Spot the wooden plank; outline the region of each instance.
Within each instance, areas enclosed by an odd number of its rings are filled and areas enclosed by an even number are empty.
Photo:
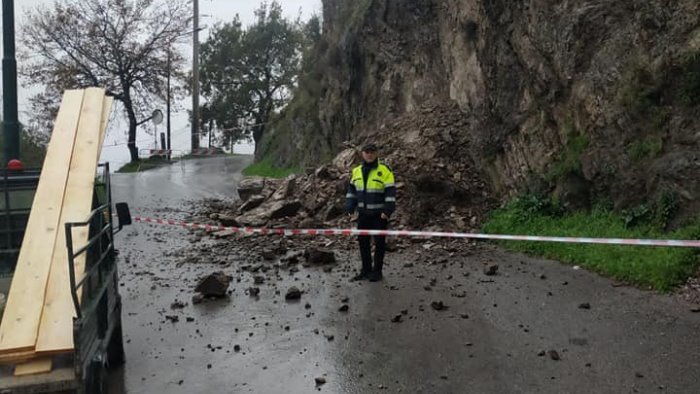
[[[0,364],[14,364],[28,361],[36,357],[36,355],[33,350],[29,351],[14,353],[7,353],[0,355]]]
[[[108,123],[112,108],[113,102],[114,101],[113,97],[104,97],[104,103],[102,111],[102,120],[101,122],[98,155],[98,160],[99,162],[99,157],[101,153],[104,142],[106,136]]]
[[[99,160],[106,135],[109,118],[111,112],[114,99],[108,96],[105,96],[102,111],[102,117],[100,129],[99,146],[97,153],[97,162],[99,165]],[[76,274],[76,280],[80,280],[85,269],[85,262],[86,260],[84,256],[81,256],[76,259],[76,264],[75,268]],[[78,298],[80,299],[82,292],[82,287],[78,291]]]
[[[38,184],[12,283],[8,296],[6,308],[0,327],[0,353],[15,353],[34,349],[41,317],[52,255],[59,227],[59,221],[68,175],[83,98],[84,91],[66,91],[56,121]]]
[[[15,368],[14,376],[23,376],[41,374],[51,372],[52,368],[52,362],[51,358],[43,358],[32,360],[22,364],[18,364]]]
[[[74,148],[60,221],[61,225],[58,231],[58,239],[65,239],[65,230],[64,223],[85,221],[92,210],[92,201],[100,141],[105,90],[97,88],[86,89]],[[73,319],[76,315],[70,289],[67,248],[64,242],[55,242],[43,311],[35,351],[37,355],[54,354],[73,351]],[[88,227],[80,227],[73,231],[73,246],[76,250],[84,246],[88,240]],[[82,254],[75,263],[76,279],[83,276],[85,254]]]

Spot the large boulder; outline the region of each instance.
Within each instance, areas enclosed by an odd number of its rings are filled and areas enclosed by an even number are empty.
[[[239,207],[240,212],[246,212],[256,208],[260,206],[266,200],[265,196],[257,194],[250,197],[246,200],[246,202]]]
[[[268,201],[256,208],[243,214],[237,218],[238,222],[246,226],[257,227],[264,226],[270,219],[277,219],[294,216],[295,216],[303,206],[299,200],[295,200],[289,201],[283,200],[281,201]]]
[[[221,225],[229,227],[239,227],[240,225],[236,217],[229,215],[220,215],[219,214],[218,219],[221,224]]]
[[[211,274],[201,280],[195,289],[195,291],[206,297],[222,297],[226,296],[232,277],[227,275],[222,272],[217,272],[212,274]]]
[[[305,252],[305,256],[309,264],[314,265],[323,265],[332,264],[336,262],[336,260],[334,252],[330,250],[317,248],[308,248]]]
[[[273,194],[271,198],[276,201],[283,200],[290,197],[295,193],[296,185],[296,175],[291,175],[283,180],[281,184]]]
[[[242,179],[239,183],[238,188],[238,193],[241,200],[246,201],[252,196],[258,194],[262,192],[264,188],[266,183],[265,178],[261,177],[247,177]]]
[[[270,219],[277,219],[286,217],[295,216],[301,208],[302,206],[301,202],[297,200],[291,201],[279,201],[274,203],[271,208],[270,215]]]
[[[280,179],[266,178],[264,187],[261,194],[266,198],[270,198],[286,181],[288,179]]]
[[[324,220],[327,221],[331,221],[337,218],[343,214],[344,212],[344,204],[340,203],[329,205],[324,214]]]
[[[334,167],[343,172],[349,172],[353,166],[356,162],[358,157],[356,150],[352,148],[348,148],[339,153],[334,159],[332,163]]]

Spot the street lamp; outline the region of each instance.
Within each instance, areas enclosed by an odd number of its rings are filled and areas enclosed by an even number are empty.
[[[4,53],[2,62],[3,86],[3,106],[4,120],[3,127],[5,147],[5,162],[7,163],[12,160],[19,159],[19,129],[17,99],[17,68],[15,56],[14,1],[12,0],[2,0],[2,6],[3,40]]]
[[[193,30],[176,36],[172,38],[167,49],[167,58],[166,95],[166,132],[167,138],[166,149],[169,151],[168,158],[170,158],[171,144],[171,55],[172,57],[171,48],[174,41],[178,38],[186,36],[197,32],[206,28],[206,26],[200,28],[198,27]],[[193,74],[198,74],[194,70],[193,68]]]
[[[193,51],[193,91],[192,98],[193,102],[192,115],[192,125],[191,148],[193,152],[199,147],[199,84],[199,4],[199,0],[193,0]]]

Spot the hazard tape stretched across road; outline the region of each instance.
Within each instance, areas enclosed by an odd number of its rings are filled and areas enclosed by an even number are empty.
[[[295,229],[273,228],[230,227],[219,225],[203,224],[180,221],[138,217],[133,217],[134,221],[156,225],[173,226],[210,231],[233,232],[231,233],[291,236],[298,235],[331,236],[380,235],[391,236],[425,238],[454,238],[488,240],[502,240],[548,242],[587,244],[629,245],[644,246],[683,247],[700,248],[700,240],[674,240],[640,239],[602,238],[572,237],[532,236],[522,235],[505,235],[470,233],[413,231],[399,230],[368,230],[346,229]]]

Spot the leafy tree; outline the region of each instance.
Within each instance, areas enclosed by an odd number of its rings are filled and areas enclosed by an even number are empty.
[[[262,3],[259,9],[255,11],[256,21],[249,27],[244,30],[238,17],[231,22],[215,27],[209,39],[202,46],[201,78],[203,95],[208,102],[203,106],[201,120],[204,125],[215,124],[215,129],[223,132],[224,144],[251,135],[256,144],[256,149],[265,132],[273,112],[286,104],[289,100],[298,75],[301,57],[301,51],[304,41],[302,26],[299,20],[290,21],[282,15],[282,8],[276,0],[271,3]]]
[[[26,85],[41,84],[46,90],[32,99],[33,108],[42,108],[39,123],[44,123],[47,118],[53,118],[63,90],[96,86],[105,88],[121,105],[128,120],[128,146],[132,162],[138,160],[138,148],[136,144],[136,130],[154,109],[153,104],[166,96],[165,79],[170,72],[177,93],[185,81],[183,69],[184,61],[182,55],[172,49],[177,40],[189,29],[191,18],[191,9],[187,0],[57,0],[51,5],[41,6],[28,13],[26,22],[21,32],[24,53],[20,71]],[[168,52],[171,62],[168,68]]]

